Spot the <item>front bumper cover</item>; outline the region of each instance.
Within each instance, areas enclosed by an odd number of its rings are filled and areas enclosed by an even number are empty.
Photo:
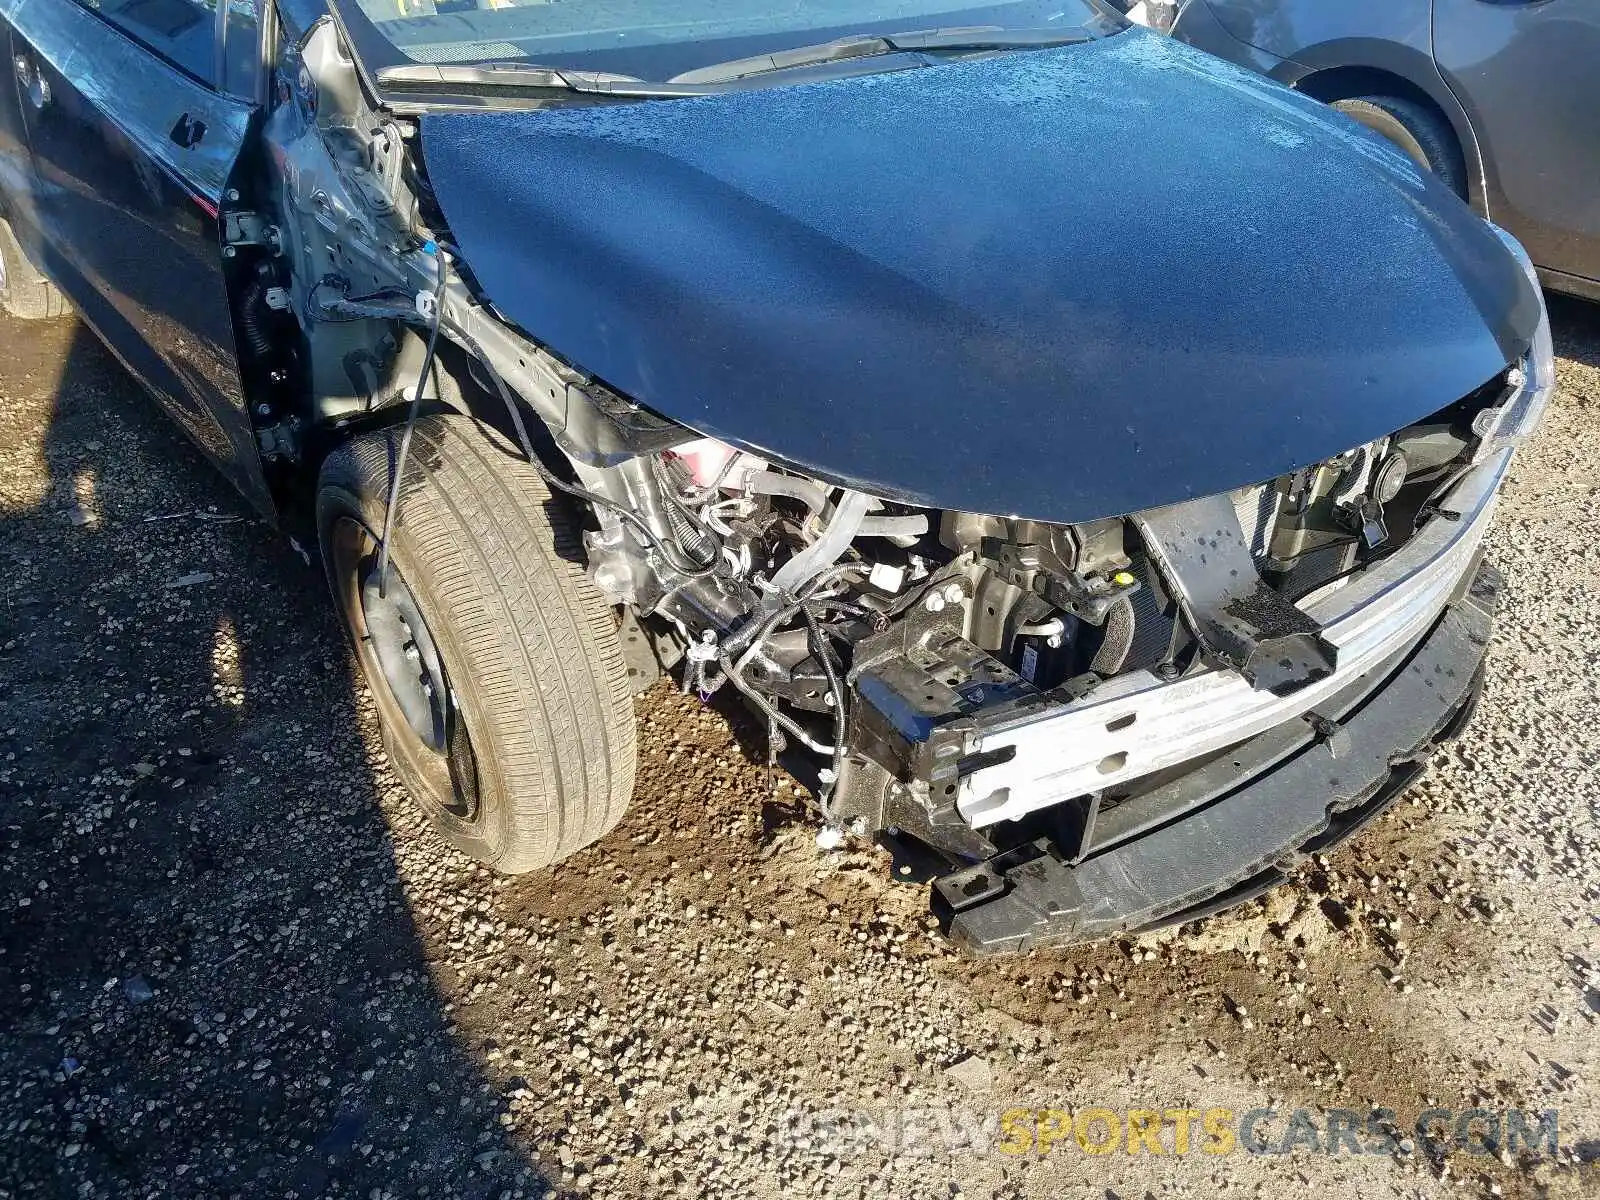
[[[976,953],[1011,952],[1180,923],[1247,900],[1275,885],[1306,855],[1336,843],[1379,813],[1423,770],[1434,748],[1465,725],[1482,685],[1482,666],[1500,586],[1499,573],[1481,561],[1423,638],[1316,706],[1316,720],[1300,720],[1269,730],[1163,786],[1205,801],[1165,826],[1138,834],[1073,865],[1049,838],[1040,838],[934,881],[934,908],[954,940]]]

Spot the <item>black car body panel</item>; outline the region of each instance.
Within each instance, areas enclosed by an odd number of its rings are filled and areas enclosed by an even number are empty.
[[[40,0],[0,2],[0,18],[10,22],[15,43],[9,56],[18,79],[16,107],[31,150],[31,160],[0,150],[16,235],[70,298],[73,307],[262,515],[272,515],[275,506],[262,471],[243,388],[223,267],[217,211],[250,129],[251,102],[204,84],[79,4]],[[188,58],[199,58],[211,39],[211,23],[183,27]],[[246,44],[257,35],[252,21],[235,37]]]
[[[947,508],[1069,522],[1125,513],[1272,478],[1402,427],[1486,382],[1527,346],[1541,307],[1494,234],[1442,187],[1381,141],[1330,117],[1322,107],[1168,40],[1133,30],[1089,44],[871,77],[668,102],[531,112],[439,114],[422,119],[423,154],[456,242],[494,306],[560,355],[653,410],[695,429],[880,495]]]

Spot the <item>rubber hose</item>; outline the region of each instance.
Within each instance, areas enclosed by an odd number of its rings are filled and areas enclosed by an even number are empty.
[[[771,580],[772,588],[769,599],[795,593],[801,586],[835,563],[846,551],[856,536],[872,499],[860,492],[844,491],[831,519],[816,540],[791,558],[775,572]]]
[[[270,358],[273,352],[273,342],[263,323],[266,293],[269,286],[265,275],[257,274],[247,283],[241,298],[239,322],[244,341],[252,357],[259,359]]]
[[[908,538],[913,540],[927,534],[930,528],[928,515],[923,514],[895,516],[868,516],[863,519],[857,537],[882,537],[892,539]]]
[[[771,471],[757,471],[747,475],[743,485],[747,493],[787,497],[798,500],[814,514],[819,514],[826,505],[826,494],[821,487],[808,481]]]

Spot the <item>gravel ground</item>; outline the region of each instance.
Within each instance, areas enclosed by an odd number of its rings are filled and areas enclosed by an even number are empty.
[[[244,508],[90,337],[70,322],[41,328],[0,320],[0,1043],[0,1196],[766,1196],[1004,1197],[1600,1195],[1600,739],[1600,308],[1555,302],[1563,386],[1541,436],[1519,463],[1491,541],[1509,587],[1480,714],[1419,787],[1369,830],[1257,905],[1172,934],[980,963],[952,953],[930,928],[923,889],[898,883],[876,850],[819,855],[786,782],[774,788],[725,717],[660,688],[639,699],[643,755],[636,804],[616,833],[555,871],[507,881],[448,852],[408,807],[375,739],[372,713],[310,563]],[[1071,1139],[1019,1156],[997,1150],[996,1114],[1008,1109],[1371,1108],[1393,1108],[1404,1130],[1424,1107],[1559,1109],[1560,1151],[1487,1156],[1400,1142],[1391,1153],[1181,1154],[1169,1125],[1163,1153],[1087,1155]],[[879,1138],[824,1137],[818,1113],[872,1115]]]

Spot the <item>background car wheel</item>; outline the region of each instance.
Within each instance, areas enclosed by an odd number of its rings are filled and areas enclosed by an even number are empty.
[[[38,320],[59,317],[69,313],[71,308],[57,288],[36,269],[23,252],[9,223],[0,219],[0,307],[13,316],[27,320]]]
[[[316,518],[325,567],[381,716],[385,742],[396,770],[446,838],[465,853],[501,871],[516,873],[544,867],[599,839],[618,822],[631,795],[635,768],[635,720],[613,613],[585,574],[581,546],[568,514],[534,470],[498,435],[458,415],[436,415],[416,424],[391,551],[389,585],[380,589],[375,570],[386,497],[401,435],[398,428],[359,436],[332,453],[321,470]]]
[[[1429,169],[1461,197],[1467,197],[1467,178],[1464,158],[1453,132],[1443,118],[1423,105],[1411,100],[1388,96],[1373,95],[1333,101],[1331,106],[1388,139],[1421,166]]]

